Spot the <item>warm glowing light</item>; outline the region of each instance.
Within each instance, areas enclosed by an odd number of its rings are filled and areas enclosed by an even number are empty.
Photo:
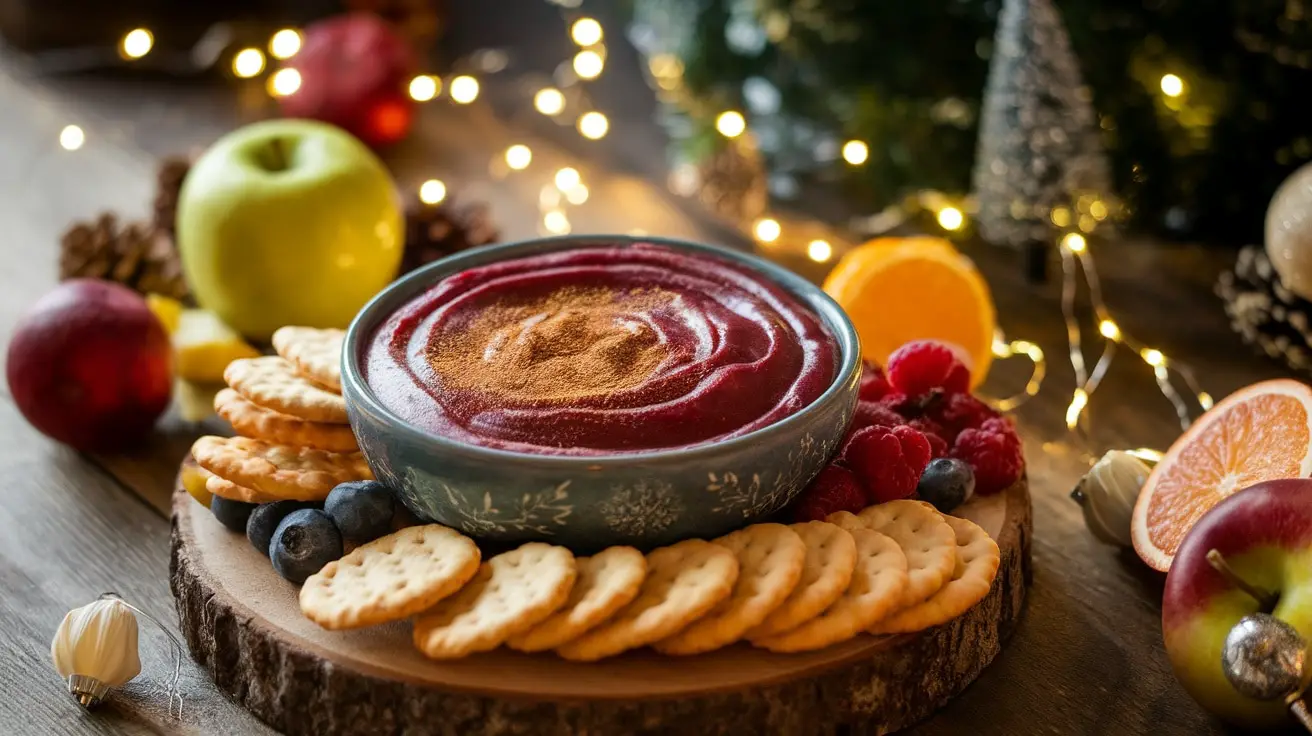
[[[562,92],[554,88],[548,87],[540,90],[535,94],[534,101],[535,108],[541,113],[545,115],[556,115],[563,111],[565,104],[565,98]]]
[[[532,158],[532,152],[526,145],[520,144],[516,144],[509,147],[505,153],[505,159],[507,164],[511,169],[518,170],[522,170],[526,168],[530,165]]]
[[[1069,233],[1063,237],[1061,243],[1062,247],[1073,253],[1079,253],[1084,252],[1087,246],[1085,238],[1080,233]]]
[[[1115,341],[1120,339],[1121,333],[1117,324],[1113,321],[1109,319],[1102,319],[1099,325],[1100,334],[1107,339]]]
[[[564,192],[566,199],[573,205],[582,205],[588,200],[590,193],[588,188],[584,185],[580,183]]]
[[[562,210],[552,210],[545,213],[543,220],[543,226],[549,232],[554,234],[561,235],[569,233],[571,228],[568,218]]]
[[[937,220],[940,226],[946,230],[953,231],[959,230],[964,225],[964,215],[958,208],[949,206],[942,209],[937,213]]]
[[[420,75],[413,78],[409,85],[409,94],[412,99],[418,102],[425,102],[433,99],[438,93],[440,88],[438,78],[430,75]]]
[[[736,111],[731,110],[722,113],[717,117],[715,125],[717,130],[726,137],[730,138],[734,138],[742,134],[746,129],[746,122],[742,114]]]
[[[600,42],[603,36],[603,30],[599,22],[589,17],[584,17],[575,21],[571,27],[571,36],[574,42],[581,46],[590,46]]]
[[[460,104],[468,104],[474,101],[477,97],[479,93],[479,84],[477,80],[470,76],[466,75],[460,75],[451,80],[449,89],[452,100]]]
[[[864,163],[868,160],[869,150],[865,142],[858,140],[850,140],[843,145],[841,152],[843,159],[848,163],[852,165],[860,165]]]
[[[576,74],[582,79],[594,79],[600,75],[604,68],[604,60],[600,54],[587,48],[577,53],[573,60],[573,68]]]
[[[1065,417],[1066,423],[1069,429],[1073,429],[1077,426],[1080,415],[1087,405],[1089,397],[1086,391],[1082,388],[1077,388],[1074,392],[1071,402],[1067,409]]]
[[[1100,201],[1094,201],[1090,206],[1089,211],[1090,215],[1099,220],[1106,218],[1109,213],[1106,205]]]
[[[61,131],[59,137],[59,142],[62,148],[71,151],[80,149],[85,144],[85,135],[83,130],[77,125],[67,125]]]
[[[770,218],[763,218],[755,222],[753,229],[756,238],[761,241],[768,243],[776,241],[780,237],[782,229],[780,224],[777,220]]]
[[[1163,93],[1169,97],[1178,97],[1184,93],[1184,81],[1177,75],[1168,73],[1162,76],[1160,82],[1160,86]]]
[[[269,48],[270,55],[277,59],[282,60],[290,58],[299,52],[303,41],[303,37],[299,30],[286,28],[276,32],[270,39]]]
[[[294,68],[285,68],[276,72],[269,78],[268,87],[270,94],[274,96],[288,96],[298,91],[301,85],[301,74]]]
[[[441,181],[436,179],[431,179],[422,183],[419,190],[419,197],[422,202],[429,205],[434,205],[440,203],[445,199],[447,192],[445,184]]]
[[[1214,401],[1210,394],[1206,392],[1198,392],[1197,399],[1199,404],[1205,411],[1211,409],[1214,403]]]
[[[831,244],[822,239],[817,239],[812,241],[808,244],[807,253],[809,258],[814,261],[819,262],[827,262],[832,256],[833,251]]]
[[[232,68],[235,75],[240,78],[250,78],[259,74],[264,70],[266,61],[264,54],[261,50],[254,48],[246,48],[241,50],[233,57]]]
[[[609,123],[606,117],[601,113],[593,111],[583,114],[578,120],[577,126],[580,133],[585,137],[594,140],[601,139],[607,134],[609,127]]]
[[[1003,340],[1000,332],[995,332],[991,347],[991,351],[994,356],[998,358],[1006,358],[1012,355],[1013,353],[1009,344]]]
[[[1126,451],[1129,455],[1136,457],[1149,463],[1155,463],[1160,462],[1163,457],[1163,453],[1157,450],[1149,448],[1139,448]]]
[[[147,28],[136,28],[125,34],[120,43],[121,54],[128,59],[139,59],[148,54],[152,48],[154,40],[153,35]]]
[[[1069,226],[1071,219],[1071,214],[1068,208],[1064,207],[1054,207],[1050,213],[1050,219],[1055,226],[1062,228]]]
[[[564,167],[557,171],[554,177],[555,185],[563,192],[581,184],[581,175],[577,170],[571,167]]]
[[[1165,356],[1157,349],[1146,348],[1140,351],[1140,356],[1149,365],[1155,367],[1160,367],[1165,365]]]

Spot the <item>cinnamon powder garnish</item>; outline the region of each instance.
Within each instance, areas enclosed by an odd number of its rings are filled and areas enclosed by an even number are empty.
[[[666,356],[668,348],[642,315],[670,304],[678,295],[661,289],[618,291],[599,288],[568,287],[532,297],[512,295],[486,306],[458,329],[454,324],[428,347],[427,359],[446,387],[479,392],[512,404],[571,404],[638,387],[648,380]]]

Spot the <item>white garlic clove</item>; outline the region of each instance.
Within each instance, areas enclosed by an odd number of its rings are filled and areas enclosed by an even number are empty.
[[[67,613],[56,632],[51,645],[51,653],[55,669],[66,679],[78,677],[82,680],[90,678],[107,688],[121,686],[139,674],[141,667],[138,649],[138,624],[135,615],[121,600],[101,599]]]
[[[1086,524],[1090,530],[1099,540],[1109,544],[1127,547],[1132,546],[1131,521],[1135,504],[1151,470],[1144,461],[1126,452],[1114,450],[1106,453],[1079,482],[1071,495],[1081,505]]]

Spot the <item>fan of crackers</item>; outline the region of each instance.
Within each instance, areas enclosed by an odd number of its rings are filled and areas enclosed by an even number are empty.
[[[647,646],[667,655],[689,655],[713,651],[742,641],[778,653],[820,649],[861,635],[907,633],[948,622],[986,597],[999,567],[999,548],[984,530],[968,520],[944,515],[923,501],[901,500],[872,506],[859,513],[837,512],[824,521],[755,524],[713,540],[689,539],[645,554],[629,546],[613,546],[589,557],[577,557],[567,548],[534,541],[485,560],[473,539],[440,524],[411,526],[355,548],[307,579],[298,596],[302,613],[327,630],[353,629],[412,619],[415,647],[433,659],[454,659],[504,646],[523,652],[552,652],[571,661],[595,661]],[[233,361],[224,373],[228,387],[216,396],[215,407],[240,437],[201,437],[192,448],[196,462],[211,474],[205,483],[212,494],[252,504],[283,500],[322,501],[337,483],[372,478],[351,433],[340,388],[341,331],[285,326],[272,336],[278,355]]]
[[[523,652],[553,652],[572,661],[595,661],[648,645],[666,655],[689,655],[713,651],[742,641],[778,653],[820,649],[863,634],[907,633],[942,624],[962,614],[987,595],[999,566],[999,548],[984,530],[968,520],[942,515],[927,503],[907,500],[872,506],[857,514],[838,512],[825,521],[755,524],[711,541],[690,539],[643,554],[630,546],[610,547],[590,557],[576,557],[565,547],[533,542],[483,561],[474,541],[440,524],[413,526],[363,545],[306,580],[299,597],[302,613],[326,629],[350,629],[413,618],[413,640],[419,651],[434,659],[454,659],[504,646]]]
[[[273,344],[278,355],[235,360],[226,367],[223,377],[228,386],[215,396],[215,411],[232,425],[239,437],[202,436],[194,443],[191,453],[199,466],[208,473],[206,488],[215,496],[248,503],[265,503],[282,500],[323,501],[332,488],[343,482],[373,478],[362,456],[348,422],[345,402],[340,392],[340,360],[343,331],[284,326],[273,334]]]

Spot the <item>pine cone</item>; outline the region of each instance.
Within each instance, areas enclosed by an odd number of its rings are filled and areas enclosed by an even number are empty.
[[[192,165],[191,159],[183,156],[170,156],[161,160],[158,167],[156,191],[153,203],[153,223],[156,228],[172,236],[176,230],[176,212],[181,186]]]
[[[496,242],[500,239],[500,232],[490,218],[487,205],[483,203],[458,204],[448,200],[432,205],[415,200],[406,209],[406,239],[401,271],[405,273],[443,257],[468,249]]]
[[[1234,270],[1221,273],[1215,291],[1225,302],[1226,313],[1231,319],[1232,328],[1249,344],[1254,346],[1270,357],[1280,360],[1295,370],[1306,371],[1312,368],[1312,302],[1296,295],[1281,283],[1263,248],[1259,246],[1249,246],[1240,250]]]
[[[75,278],[99,278],[121,283],[141,293],[156,293],[178,299],[186,298],[188,292],[177,251],[168,233],[147,223],[133,222],[121,227],[114,213],[105,212],[93,222],[76,222],[62,237],[59,264],[60,281]]]

